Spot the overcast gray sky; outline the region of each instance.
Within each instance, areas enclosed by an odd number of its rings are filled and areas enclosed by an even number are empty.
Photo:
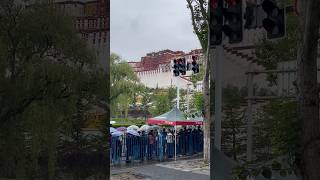
[[[196,36],[193,32],[189,9],[187,9],[186,2],[185,0],[111,0],[111,17],[110,21],[111,25],[111,40],[110,38],[111,51],[118,54],[123,58],[129,61],[136,61],[149,52],[157,51],[165,49],[177,50],[181,50],[186,52],[196,48],[200,48],[200,44],[198,41]]]

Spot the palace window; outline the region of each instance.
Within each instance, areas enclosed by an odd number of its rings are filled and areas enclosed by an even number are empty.
[[[100,45],[101,42],[101,32],[99,32],[99,40],[98,41]]]
[[[105,28],[106,20],[106,18],[102,18],[102,28]]]
[[[105,31],[104,34],[103,42],[106,43],[106,42],[107,36],[106,38],[107,34]]]
[[[77,26],[79,30],[80,28],[81,24],[80,26],[80,20],[77,20]]]
[[[95,44],[96,38],[96,33],[94,33],[93,40],[93,44]]]
[[[93,19],[89,20],[88,19],[88,24],[89,28],[94,28],[95,26],[95,20]]]

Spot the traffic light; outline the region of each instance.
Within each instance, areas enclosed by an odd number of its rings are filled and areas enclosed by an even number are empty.
[[[194,74],[199,73],[199,66],[196,61],[196,57],[194,56],[192,56],[192,69],[194,73]]]
[[[174,65],[173,63],[173,72],[174,76],[179,76],[179,65],[177,60],[175,58],[173,61]]]
[[[264,28],[267,32],[267,35],[268,39],[279,38],[284,36],[285,34],[285,8],[279,8],[274,0],[264,0],[261,5],[264,12],[265,12],[267,16],[264,20],[263,18],[262,24]]]
[[[243,38],[242,19],[242,1],[240,0],[228,0],[226,4],[228,6],[227,7],[223,9],[224,20],[223,31],[225,34],[225,35],[229,37],[229,43],[239,43],[241,42]]]
[[[257,28],[257,5],[254,3],[248,2],[247,0],[246,5],[246,9],[244,15],[245,23],[244,28],[247,29],[253,29]]]
[[[210,10],[209,17],[209,30],[210,36],[209,34],[210,42],[210,47],[214,46],[219,45],[222,43],[222,35],[223,17],[222,13],[223,5],[223,0],[210,0],[209,5],[209,12]]]
[[[185,58],[180,58],[178,61],[179,69],[179,73],[180,71],[181,75],[186,75],[186,62]]]

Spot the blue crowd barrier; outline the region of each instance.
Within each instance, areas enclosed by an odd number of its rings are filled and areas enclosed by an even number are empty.
[[[166,136],[160,135],[157,136],[153,144],[150,143],[147,135],[139,136],[111,137],[111,146],[110,155],[112,164],[119,164],[122,162],[130,162],[138,160],[142,161],[147,160],[158,160],[162,161],[167,158],[174,158],[175,150],[175,141],[168,143],[166,139]],[[203,134],[198,132],[190,132],[190,133],[177,134],[177,155],[187,155],[189,156],[203,151]]]

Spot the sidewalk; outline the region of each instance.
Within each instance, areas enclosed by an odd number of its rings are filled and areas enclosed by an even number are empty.
[[[159,163],[127,168],[115,168],[111,169],[111,180],[165,180],[195,180],[193,179],[200,180],[209,180],[209,166],[204,163],[201,158],[195,158],[197,159],[180,160],[168,162]]]
[[[120,164],[114,165],[110,165],[110,168],[113,169],[119,169],[133,167],[144,166],[154,164],[164,163],[168,162],[172,162],[175,160],[172,158],[170,159],[165,159],[164,161],[160,162],[160,161],[156,159],[152,160],[140,161],[133,161],[129,163],[125,163],[125,161],[124,161]],[[195,154],[190,156],[186,156],[178,155],[177,157],[177,161],[185,160],[196,159],[201,159],[203,157],[203,153],[198,153],[200,154]]]

